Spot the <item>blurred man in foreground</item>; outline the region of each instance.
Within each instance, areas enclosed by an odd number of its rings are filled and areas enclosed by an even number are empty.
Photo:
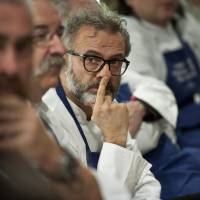
[[[80,166],[78,162],[65,150],[61,148],[48,136],[46,127],[45,127],[35,111],[27,101],[30,95],[36,101],[45,89],[56,84],[57,76],[63,63],[62,56],[64,49],[60,39],[60,28],[62,29],[57,12],[53,8],[51,2],[47,0],[40,4],[41,1],[29,1],[32,5],[34,16],[34,31],[32,35],[32,24],[28,9],[25,1],[19,0],[0,0],[0,13],[0,28],[1,50],[0,54],[1,58],[0,65],[0,91],[1,95],[0,104],[0,154],[1,171],[0,178],[1,190],[0,194],[2,199],[65,199],[113,199],[109,196],[112,192],[113,186],[110,191],[104,186],[100,186],[101,194],[94,178],[88,170]],[[31,83],[31,72],[32,50],[34,47],[34,52],[33,57],[35,69],[34,72],[37,77],[38,82]],[[47,16],[41,16],[43,8],[47,8],[52,15],[51,17],[52,21],[48,21]],[[116,193],[121,191],[121,197],[127,199],[128,197],[126,192],[122,191],[119,187],[115,187]],[[103,180],[97,177],[98,183],[102,185]],[[52,32],[49,34],[49,27]],[[37,65],[42,67],[36,68]],[[41,48],[42,46],[48,49]],[[45,43],[47,45],[40,45]]]

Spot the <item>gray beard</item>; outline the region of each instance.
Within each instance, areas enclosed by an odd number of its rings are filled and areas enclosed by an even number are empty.
[[[71,62],[68,62],[68,65],[67,67],[65,73],[66,77],[66,81],[68,89],[81,103],[86,104],[95,103],[96,99],[96,95],[90,94],[92,93],[84,92],[87,90],[88,86],[88,85],[79,84],[81,83],[80,82],[75,76],[72,70],[72,67],[70,66],[69,65],[71,65]]]
[[[99,85],[99,81],[96,81],[88,84],[84,84],[84,85],[80,83],[80,81],[76,78],[74,73],[73,72],[72,67],[72,63],[70,57],[69,55],[67,65],[65,73],[66,77],[66,82],[68,90],[82,103],[85,104],[94,104],[96,100],[96,94],[92,94],[88,92],[86,92],[88,88],[89,88],[94,85]],[[119,87],[115,90],[110,86],[111,87],[110,90],[112,94],[113,98],[114,98],[118,91]]]

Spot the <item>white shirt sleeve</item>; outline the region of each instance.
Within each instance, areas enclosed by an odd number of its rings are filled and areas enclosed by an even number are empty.
[[[93,173],[95,176],[99,186],[103,200],[130,200],[131,198],[130,194],[126,188],[121,186],[118,181],[119,180],[114,179],[114,178],[99,172],[93,171]]]
[[[108,143],[104,143],[100,156],[97,170],[102,173],[110,175],[117,178],[120,184],[127,187],[131,193],[132,199],[149,199],[150,196],[153,199],[160,199],[160,184],[154,177],[150,170],[151,165],[142,157],[137,147],[135,140],[129,139],[127,145],[127,149],[114,144]]]
[[[132,94],[137,98],[142,100],[152,107],[170,124],[174,127],[175,127],[177,119],[178,111],[176,100],[173,93],[169,87],[163,82],[154,78],[140,74],[131,70],[127,70],[127,72],[122,78],[122,84],[127,83],[130,89]]]
[[[157,147],[158,142],[161,134],[164,132],[167,134],[174,144],[176,141],[176,136],[174,130],[176,123],[178,114],[178,110],[176,100],[172,92],[167,85],[163,82],[154,78],[139,74],[130,70],[122,77],[122,84],[127,84],[132,94],[137,98],[145,102],[157,111],[162,117],[162,119],[155,122],[149,123],[142,123],[142,125],[136,136],[138,147],[142,153],[146,153]]]

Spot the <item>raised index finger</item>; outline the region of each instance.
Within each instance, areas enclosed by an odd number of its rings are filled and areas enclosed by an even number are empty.
[[[98,105],[102,105],[105,99],[106,89],[107,85],[109,81],[109,77],[106,76],[101,79],[99,87],[97,92],[96,103],[94,104]]]

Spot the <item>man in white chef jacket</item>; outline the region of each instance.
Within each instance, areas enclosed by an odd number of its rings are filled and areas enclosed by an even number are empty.
[[[97,171],[112,175],[118,179],[122,185],[126,185],[132,193],[133,198],[155,199],[159,198],[160,188],[159,184],[150,171],[151,166],[147,161],[143,159],[136,145],[135,140],[132,140],[128,134],[128,111],[125,104],[119,104],[112,100],[116,95],[120,80],[121,75],[126,71],[129,63],[125,58],[129,52],[129,38],[119,18],[103,8],[96,12],[89,10],[78,13],[73,17],[67,20],[66,35],[67,35],[66,42],[67,49],[66,54],[67,65],[62,71],[60,77],[60,85],[55,89],[50,89],[43,97],[43,103],[41,107],[49,121],[49,125],[53,129],[60,144],[69,148],[75,156],[79,158],[86,165],[97,167]]]

